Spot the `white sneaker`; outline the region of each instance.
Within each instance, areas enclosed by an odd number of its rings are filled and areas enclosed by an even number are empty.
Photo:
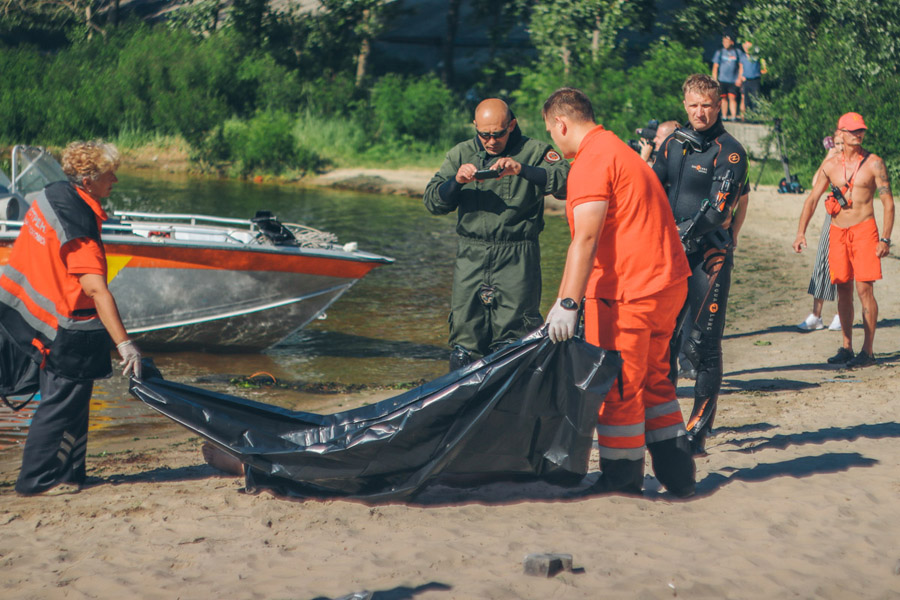
[[[822,317],[817,317],[813,314],[810,314],[804,321],[797,325],[797,328],[803,331],[807,331],[820,330],[825,328],[825,326],[821,318]]]
[[[834,331],[841,331],[841,324],[839,315],[835,314],[834,318],[828,328],[829,330]]]

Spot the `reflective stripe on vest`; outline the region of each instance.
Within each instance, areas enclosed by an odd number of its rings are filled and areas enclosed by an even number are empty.
[[[67,235],[63,226],[55,212],[46,194],[46,190],[42,190],[35,199],[34,202],[39,208],[44,221],[48,225],[53,229],[59,242],[60,249],[70,240]]]
[[[42,280],[41,293],[22,271],[19,256],[15,251],[0,275],[0,300],[19,314],[28,326],[51,343],[56,339],[58,329],[89,332],[105,329],[97,314],[79,318],[59,311],[61,306],[67,305],[66,298],[50,298],[45,293],[58,288],[59,283],[48,286]],[[27,214],[17,244],[26,244],[18,252],[41,252],[34,255],[43,259],[46,253],[49,270],[43,273],[37,272],[34,277],[46,277],[49,272],[64,273],[65,269],[60,256],[60,250],[64,244],[73,239],[67,232],[47,195],[43,189],[35,199],[31,208]],[[26,340],[20,339],[20,344]]]
[[[23,275],[11,265],[5,265],[0,283],[0,300],[14,309],[21,315],[30,326],[51,340],[55,338],[59,317],[55,304],[35,290]],[[7,283],[7,278],[13,285]]]

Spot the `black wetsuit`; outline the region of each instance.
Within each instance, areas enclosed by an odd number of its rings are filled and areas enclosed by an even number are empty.
[[[683,239],[692,272],[685,306],[682,311],[671,344],[672,375],[673,383],[677,377],[677,362],[684,317],[688,313],[693,316],[684,350],[696,370],[695,401],[688,427],[695,453],[704,452],[705,437],[711,429],[722,378],[722,345],[727,301],[733,265],[733,246],[730,233],[721,226],[731,213],[746,186],[747,176],[746,152],[739,142],[725,131],[720,118],[709,130],[701,132],[687,130],[696,138],[696,142],[684,141],[678,130],[663,142],[653,168],[666,189],[678,228],[687,234]],[[731,184],[728,193],[719,197],[725,179]],[[714,205],[705,211],[701,210],[708,199]]]

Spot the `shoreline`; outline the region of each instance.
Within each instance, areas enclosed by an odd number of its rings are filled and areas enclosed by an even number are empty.
[[[276,183],[282,185],[297,185],[307,187],[323,187],[369,193],[421,197],[427,184],[440,165],[436,165],[434,170],[414,168],[401,168],[391,169],[360,167],[337,167],[321,173],[308,174],[299,178],[275,176],[257,176],[247,180],[258,183]],[[149,172],[189,176],[205,176],[196,170],[190,160],[187,147],[182,142],[162,146],[152,145],[122,150],[122,169],[126,172],[143,175]],[[205,175],[211,177],[219,177],[215,175]]]

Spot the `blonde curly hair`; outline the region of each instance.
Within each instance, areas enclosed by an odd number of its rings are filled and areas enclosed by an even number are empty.
[[[99,140],[95,141],[77,141],[69,143],[62,154],[62,169],[72,182],[78,182],[85,177],[95,180],[104,173],[117,170],[120,163],[120,155],[115,145]]]

